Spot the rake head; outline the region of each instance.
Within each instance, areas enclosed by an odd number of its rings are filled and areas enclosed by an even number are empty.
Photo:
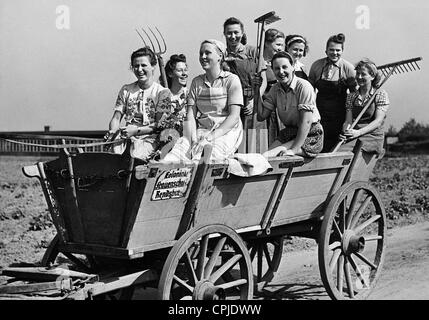
[[[135,29],[141,39],[146,47],[151,47],[154,53],[158,56],[162,55],[163,54],[167,51],[167,48],[165,40],[163,36],[157,27],[155,27],[155,28],[159,35],[159,37],[156,34],[150,27],[148,27],[149,31],[152,35],[152,37],[144,28],[140,28],[146,36],[149,41],[151,46],[149,46],[144,37],[137,29]],[[152,38],[154,39],[157,44],[157,49],[155,46],[153,40],[152,42]],[[160,43],[159,38],[160,37],[162,40],[162,44]]]
[[[259,17],[254,20],[255,23],[263,23],[267,25],[277,21],[281,19],[281,18],[276,15],[274,10]]]
[[[400,61],[379,66],[376,68],[386,77],[389,73],[395,74],[408,72],[420,70],[420,65],[419,67],[418,61],[422,61],[422,57],[418,57],[414,58]]]

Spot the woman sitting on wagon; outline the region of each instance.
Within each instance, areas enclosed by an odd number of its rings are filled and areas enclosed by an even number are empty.
[[[188,105],[187,117],[184,126],[184,136],[178,140],[171,152],[166,155],[163,162],[171,162],[191,160],[198,161],[206,144],[212,144],[211,160],[224,160],[235,153],[242,140],[243,131],[240,116],[240,111],[243,105],[243,98],[241,85],[238,76],[222,69],[226,52],[226,46],[218,40],[210,39],[202,42],[200,48],[200,63],[205,73],[194,78],[190,88],[187,101]]]
[[[273,86],[263,100],[258,100],[258,121],[262,121],[270,116],[273,111],[277,110],[281,122],[285,125],[284,129],[280,131],[275,141],[269,146],[269,150],[263,154],[266,157],[274,157],[282,155],[299,155],[309,157],[314,157],[322,150],[323,144],[323,129],[320,123],[320,115],[316,106],[316,99],[314,90],[310,83],[306,80],[295,76],[294,59],[289,53],[283,51],[275,54],[272,59],[271,63],[274,74],[278,82]]]
[[[170,98],[170,91],[154,81],[154,73],[157,62],[156,56],[151,49],[145,47],[139,49],[132,53],[131,58],[131,69],[138,80],[133,83],[124,85],[119,92],[114,109],[114,113],[109,124],[109,130],[105,136],[105,140],[109,139],[118,134],[123,138],[131,138],[131,144],[130,152],[132,157],[141,159],[146,161],[152,156],[159,146],[159,142],[157,130],[157,118],[159,118],[159,113],[157,109],[162,110],[164,104],[168,105]],[[126,147],[126,143],[113,146],[114,153],[122,154]],[[125,119],[125,126],[120,127],[121,119]]]
[[[358,91],[348,94],[346,102],[346,118],[343,127],[343,133],[342,138],[347,139],[348,143],[343,147],[352,147],[356,141],[361,141],[362,145],[362,151],[367,153],[380,155],[383,151],[384,137],[384,121],[389,105],[389,99],[386,91],[381,89],[377,92],[373,101],[363,114],[356,124],[355,128],[350,128],[350,126],[362,111],[367,102],[376,91],[380,82],[381,76],[377,69],[376,65],[370,60],[365,58],[358,62],[355,68],[356,72],[356,79],[358,86]]]
[[[165,66],[165,75],[166,73],[168,87],[171,93],[171,106],[162,116],[158,123],[158,127],[160,130],[167,129],[175,129],[180,136],[183,134],[183,123],[186,117],[187,108],[186,99],[187,101],[188,90],[186,86],[188,77],[188,68],[186,58],[186,56],[182,54],[175,54],[170,57]]]

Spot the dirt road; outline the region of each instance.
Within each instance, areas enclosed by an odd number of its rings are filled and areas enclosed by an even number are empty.
[[[429,222],[422,222],[414,225],[389,230],[387,234],[387,247],[385,261],[381,276],[368,300],[429,300]],[[315,246],[309,250],[284,254],[281,266],[273,281],[267,286],[262,299],[299,299],[322,300],[329,299],[325,291],[319,274],[317,258],[317,247]]]

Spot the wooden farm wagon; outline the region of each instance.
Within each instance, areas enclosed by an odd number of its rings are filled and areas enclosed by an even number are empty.
[[[368,178],[376,159],[363,159],[360,152],[337,152],[321,154],[312,160],[297,156],[269,158],[272,169],[264,174],[248,177],[235,176],[229,172],[227,163],[208,162],[212,150],[207,146],[200,162],[184,164],[145,163],[132,159],[126,151],[122,154],[79,152],[74,154],[62,151],[57,159],[25,167],[23,171],[27,176],[39,178],[57,233],[44,255],[41,267],[4,268],[2,274],[11,278],[11,282],[0,287],[0,294],[3,298],[12,297],[72,299],[123,298],[131,300],[135,288],[142,286],[157,288],[159,299],[250,299],[270,281],[279,267],[283,251],[284,236],[291,235],[312,238],[318,242],[319,266],[323,284],[332,299],[365,298],[374,286],[380,273],[385,251],[386,216],[378,191],[368,183]],[[63,268],[66,260],[69,271]]]

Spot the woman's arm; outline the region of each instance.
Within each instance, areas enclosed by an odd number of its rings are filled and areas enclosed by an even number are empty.
[[[353,139],[361,136],[371,132],[379,127],[384,119],[386,115],[386,112],[382,110],[378,109],[376,109],[375,114],[375,119],[366,126],[362,128],[357,130],[353,129],[346,130],[344,133],[344,136],[349,139]]]
[[[211,141],[226,134],[227,133],[238,123],[240,115],[240,111],[241,107],[240,105],[230,105],[229,108],[230,112],[226,119],[214,130],[206,136],[207,141]]]
[[[312,124],[312,111],[301,110],[299,111],[300,117],[300,122],[298,126],[298,129],[296,137],[293,142],[290,149],[294,152],[293,153],[297,154],[301,152],[301,148],[304,143],[306,139]]]
[[[109,123],[109,131],[105,134],[104,139],[106,140],[110,139],[113,135],[114,134],[118,131],[122,117],[122,113],[121,112],[116,110],[113,115]]]
[[[183,124],[183,136],[188,139],[191,145],[197,140],[196,127],[196,122],[195,118],[196,110],[195,106],[193,106],[189,105],[187,109],[187,115],[185,120]]]

